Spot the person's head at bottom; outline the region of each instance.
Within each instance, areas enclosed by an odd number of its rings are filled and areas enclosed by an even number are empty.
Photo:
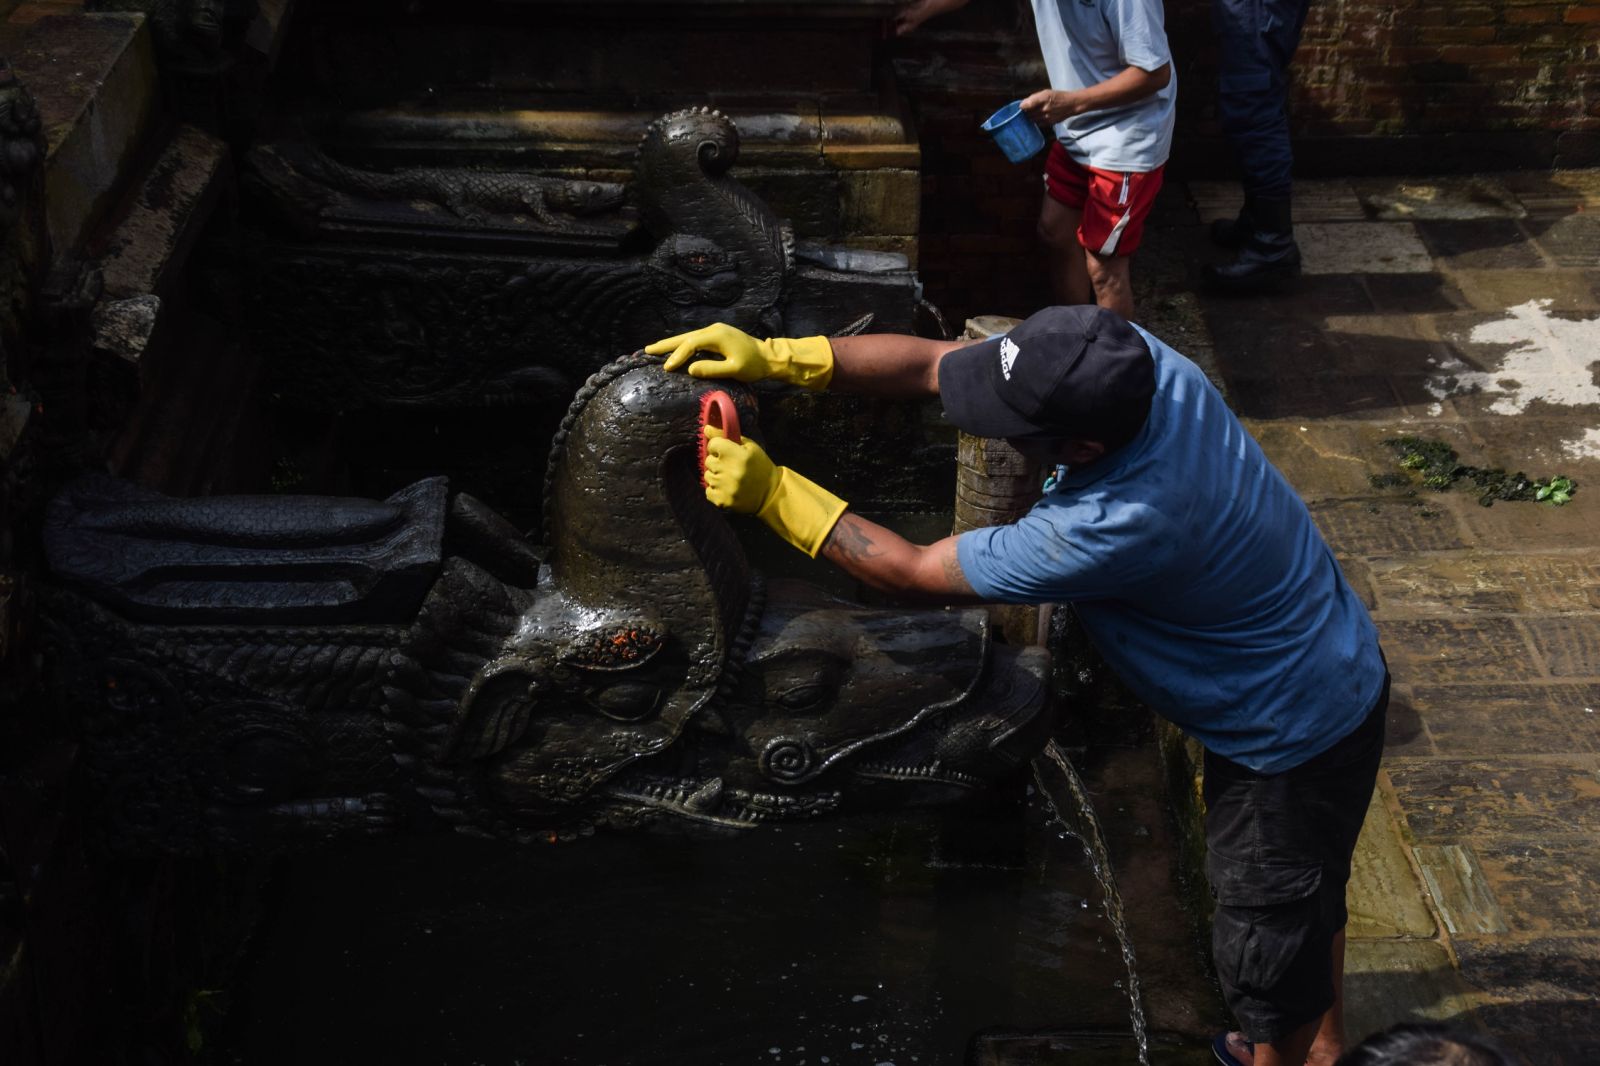
[[[1031,460],[1083,467],[1133,440],[1147,419],[1155,386],[1154,364],[1148,344],[1134,328],[1116,314],[1092,305],[1049,307],[1029,317],[1004,336],[949,352],[939,364],[940,395],[948,420],[964,431],[981,437],[1002,438]]]
[[[1369,1036],[1338,1059],[1336,1066],[1517,1066],[1516,1062],[1494,1042],[1484,1036],[1435,1023],[1404,1023]]]

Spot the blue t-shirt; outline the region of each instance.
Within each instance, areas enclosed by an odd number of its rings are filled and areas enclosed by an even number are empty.
[[[1194,363],[1142,330],[1155,358],[1156,389],[1147,423],[1132,442],[1094,464],[1071,471],[1015,524],[969,531],[956,541],[962,571],[979,597],[996,602],[1072,602],[1098,649],[1139,698],[1216,753],[1264,774],[1286,770],[1323,751],[1355,729],[1377,698],[1385,672],[1374,625],[1347,583],[1303,503]]]
[[[1053,90],[1080,90],[1105,81],[1131,66],[1152,72],[1172,61],[1164,26],[1162,0],[1033,0],[1037,34]],[[1175,66],[1167,85],[1154,94],[1124,106],[1072,116],[1055,125],[1055,133],[1065,149],[1079,164],[1119,172],[1149,172],[1167,162],[1174,128],[1177,79]]]

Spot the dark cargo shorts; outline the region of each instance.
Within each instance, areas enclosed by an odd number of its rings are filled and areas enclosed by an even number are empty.
[[[1369,804],[1383,746],[1390,682],[1386,676],[1378,699],[1362,724],[1324,753],[1282,774],[1259,774],[1207,750],[1204,760],[1203,793],[1206,805],[1207,876],[1216,903],[1213,920],[1213,953],[1224,997],[1246,1037],[1256,1042],[1274,1042],[1320,1016],[1332,1005],[1331,948],[1333,938],[1346,924],[1345,894],[1353,851]]]

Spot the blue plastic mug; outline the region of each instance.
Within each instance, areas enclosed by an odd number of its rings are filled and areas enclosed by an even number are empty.
[[[981,124],[981,128],[990,133],[1011,163],[1020,163],[1036,155],[1046,145],[1045,137],[1039,128],[1021,112],[1021,100],[1007,104]]]

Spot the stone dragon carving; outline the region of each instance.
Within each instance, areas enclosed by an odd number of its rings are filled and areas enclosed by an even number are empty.
[[[759,334],[837,332],[870,314],[881,329],[910,329],[915,312],[915,279],[909,270],[858,274],[797,263],[789,226],[729,173],[740,152],[739,134],[731,119],[707,107],[666,114],[648,125],[640,140],[623,209],[618,186],[491,171],[433,169],[382,174],[344,167],[305,145],[272,145],[254,150],[245,182],[266,232],[241,259],[255,329],[273,373],[272,392],[291,406],[314,410],[473,406],[564,402],[598,363],[595,353],[632,350],[660,336],[720,320]]]
[[[540,553],[496,514],[435,478],[381,501],[304,497],[171,499],[100,476],[73,485],[50,505],[45,544],[56,584],[44,596],[55,699],[82,718],[88,765],[113,843],[128,850],[251,846],[445,826],[522,841],[575,837],[599,827],[694,826],[737,828],[855,808],[953,800],[1008,774],[1045,739],[1046,652],[993,645],[984,612],[867,610],[792,581],[765,582],[751,571],[726,519],[699,492],[695,445],[703,383],[638,354],[608,365],[580,390],[558,432],[546,474],[546,545]],[[760,433],[754,393],[729,384],[747,432]]]
[[[765,203],[727,173],[739,156],[740,144],[737,129],[724,115],[706,107],[670,113],[650,123],[640,142],[635,180],[653,193],[641,199],[641,214],[651,231],[663,237],[677,233],[706,242],[706,256],[715,257],[742,280],[741,311],[748,321],[731,323],[769,336],[782,331],[780,300],[795,265],[793,232]]]
[[[359,200],[430,203],[445,208],[456,218],[475,224],[486,223],[491,216],[521,216],[544,230],[600,234],[610,231],[582,224],[577,219],[620,209],[625,188],[620,184],[554,177],[511,171],[429,167],[403,168],[390,172],[363,169],[341,163],[318,149],[305,147],[262,146],[252,150],[252,166],[258,174],[275,173],[285,189],[298,178],[301,186],[294,192],[300,201],[314,205],[319,216],[327,211],[331,198],[342,196]]]

